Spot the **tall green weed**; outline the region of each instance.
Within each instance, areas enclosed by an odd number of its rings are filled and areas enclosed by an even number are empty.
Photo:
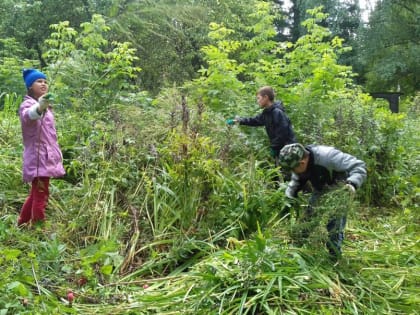
[[[59,100],[66,106],[78,111],[86,110],[99,111],[110,106],[115,102],[122,102],[134,92],[136,87],[133,80],[141,69],[134,65],[136,60],[135,51],[128,42],[109,42],[108,35],[110,28],[106,23],[104,17],[94,14],[91,22],[82,23],[80,33],[70,26],[68,22],[63,22],[50,26],[54,31],[46,41],[47,50],[44,56],[49,63],[50,89],[59,95]]]

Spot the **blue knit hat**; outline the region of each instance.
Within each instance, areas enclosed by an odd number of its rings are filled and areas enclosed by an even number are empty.
[[[37,79],[47,79],[46,75],[43,73],[35,69],[24,69],[23,72],[23,78],[25,82],[26,87],[28,90]]]

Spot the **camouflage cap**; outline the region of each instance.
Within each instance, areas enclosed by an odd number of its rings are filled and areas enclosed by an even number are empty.
[[[299,163],[302,159],[304,155],[305,152],[307,151],[302,144],[297,143],[293,143],[285,146],[282,148],[279,154],[279,162],[282,168],[287,169],[294,169]]]

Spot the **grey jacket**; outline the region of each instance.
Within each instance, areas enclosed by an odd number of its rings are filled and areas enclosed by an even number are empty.
[[[292,173],[291,181],[290,181],[286,190],[286,195],[289,197],[296,197],[297,193],[301,190],[307,181],[310,181],[315,191],[321,191],[328,185],[333,185],[340,181],[344,181],[353,185],[356,189],[360,187],[365,180],[367,176],[366,166],[364,162],[349,154],[341,152],[341,151],[332,147],[320,145],[310,145],[305,147],[309,152],[309,161],[308,166],[305,172],[301,174]]]

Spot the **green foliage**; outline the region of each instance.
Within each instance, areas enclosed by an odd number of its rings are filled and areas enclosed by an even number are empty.
[[[259,1],[255,3],[255,12],[249,14],[249,24],[244,26],[245,36],[243,43],[244,49],[241,53],[241,59],[252,64],[256,61],[260,62],[263,60],[267,62],[273,61],[275,56],[273,56],[272,51],[276,46],[278,44],[273,40],[276,34],[276,30],[273,25],[273,22],[276,17],[275,13],[271,4],[267,2]]]
[[[184,0],[178,1],[166,0],[152,1],[144,0],[134,1],[110,0],[92,1],[73,0],[62,3],[52,0],[39,1],[5,0],[0,4],[0,12],[3,18],[0,22],[0,31],[3,38],[14,38],[22,48],[19,54],[20,59],[36,60],[33,65],[40,64],[43,69],[49,64],[42,55],[50,48],[43,43],[51,34],[50,25],[67,21],[80,31],[79,25],[92,19],[94,14],[100,14],[107,17],[112,30],[112,39],[118,42],[130,42],[136,49],[136,66],[144,70],[137,77],[142,87],[156,95],[161,87],[180,85],[189,80],[197,77],[197,72],[202,66],[206,67],[200,48],[211,43],[207,35],[208,25],[213,22],[224,25],[228,28],[237,30],[235,40],[249,39],[253,34],[252,28],[262,26],[271,28],[276,32],[275,39],[288,38],[293,44],[308,32],[302,22],[311,17],[311,13],[306,11],[321,5],[328,16],[317,24],[330,28],[332,37],[338,36],[344,40],[343,46],[357,46],[356,50],[344,52],[339,58],[340,63],[350,64],[364,77],[368,77],[369,87],[373,89],[386,86],[396,89],[398,85],[402,86],[405,92],[412,94],[417,89],[416,67],[412,56],[418,56],[417,44],[413,42],[411,34],[417,34],[415,18],[418,14],[418,5],[409,0],[403,0],[396,3],[389,1],[375,7],[368,29],[360,26],[361,31],[357,33],[357,29],[361,23],[360,8],[357,1],[320,0],[290,1],[292,5],[286,8],[281,5],[286,1],[249,1],[239,4],[233,0],[218,1],[214,0]],[[271,6],[269,15],[265,15],[266,23],[260,25],[254,18],[264,6]],[[271,45],[272,38],[259,44],[259,48],[264,44]],[[404,55],[404,61],[395,59],[399,55]],[[265,50],[254,49],[256,54]],[[273,17],[276,25],[274,30],[273,26]]]
[[[348,49],[342,47],[342,40],[336,37],[328,41],[331,32],[319,24],[328,16],[316,8],[308,11],[313,17],[302,23],[307,29],[307,34],[298,39],[295,44],[288,43],[286,48],[279,46],[275,52],[283,57],[274,59],[270,51],[259,45],[259,37],[267,40],[270,35],[270,28],[253,28],[255,39],[240,41],[226,40],[235,32],[220,27],[218,33],[210,35],[218,42],[217,46],[209,46],[206,50],[209,68],[202,72],[203,76],[188,87],[199,95],[205,95],[204,101],[219,111],[226,112],[232,117],[235,113],[247,114],[246,107],[239,109],[238,104],[244,103],[239,94],[253,90],[257,81],[260,85],[271,84],[286,104],[294,104],[287,108],[299,140],[304,143],[322,143],[332,145],[366,160],[370,171],[364,199],[374,203],[387,202],[395,197],[395,186],[400,185],[394,173],[395,165],[401,163],[401,139],[399,129],[403,127],[402,121],[387,111],[373,108],[370,100],[352,82],[353,74],[350,67],[337,64],[339,56]],[[264,21],[268,11],[262,11],[259,20]],[[255,56],[255,50],[267,53]],[[224,95],[222,103],[217,95]],[[375,154],[371,152],[376,148],[380,148]],[[242,69],[243,64],[249,65]],[[377,146],[372,144],[379,141]],[[251,141],[256,141],[250,136]],[[241,76],[246,72],[247,76]]]
[[[270,14],[269,8],[265,3],[253,16],[252,38],[239,41],[226,40],[230,34],[234,34],[233,30],[221,32],[217,37],[213,36],[218,42],[218,48],[211,46],[205,50],[209,67],[202,72],[203,76],[197,80],[195,85],[199,95],[203,95],[203,90],[211,94],[204,99],[211,105],[215,104],[217,108],[229,111],[238,107],[237,103],[244,103],[240,99],[244,92],[255,93],[256,85],[272,85],[285,102],[298,105],[302,103],[302,108],[294,109],[305,115],[307,105],[311,108],[310,112],[316,115],[321,110],[326,111],[325,104],[336,100],[345,89],[351,87],[352,72],[349,67],[338,65],[337,60],[339,55],[346,50],[342,46],[342,39],[334,38],[330,41],[324,40],[331,34],[328,30],[317,23],[326,18],[325,14],[321,13],[319,8],[310,11],[314,17],[305,22],[308,33],[298,40],[295,44],[289,43],[275,47],[275,42],[269,40],[274,34],[273,29],[268,22]],[[218,95],[223,95],[223,102],[217,99]],[[302,121],[302,125],[307,125],[307,121]],[[238,58],[237,50],[241,54]],[[241,74],[246,70],[246,75]]]
[[[201,220],[200,216],[205,209],[200,209],[200,206],[213,190],[221,181],[217,175],[221,168],[220,161],[217,160],[216,149],[209,138],[203,136],[195,138],[191,138],[186,135],[179,135],[172,133],[166,139],[160,152],[163,164],[165,167],[162,178],[164,181],[164,186],[155,184],[154,188],[155,190],[154,196],[155,200],[154,207],[158,207],[154,211],[155,226],[159,225],[161,228],[156,231],[159,234],[163,232],[168,228],[175,226],[177,229],[186,230],[190,228],[194,221]],[[170,223],[163,220],[161,216],[157,216],[159,209],[163,204],[164,199],[159,196],[169,188],[171,202],[166,204],[167,210],[182,209],[182,211],[174,213],[171,215],[162,215],[166,218],[172,218]]]
[[[109,279],[115,269],[119,267],[122,261],[122,257],[118,254],[119,247],[115,241],[110,241],[106,242],[100,242],[84,248],[80,251],[80,260],[81,270],[75,272],[77,273],[81,273],[91,285],[95,286],[97,281],[104,281],[105,278]]]
[[[45,39],[49,37],[50,31],[50,25],[59,23],[62,21],[68,21],[73,25],[78,25],[92,18],[93,13],[102,13],[106,12],[110,1],[106,0],[93,1],[73,0],[62,2],[58,2],[54,0],[33,1],[21,0],[6,0],[1,2],[0,6],[0,10],[2,18],[0,25],[1,33],[7,37],[16,39],[24,48],[19,55],[22,59],[26,58],[36,60],[35,64],[40,64],[45,67],[46,63],[42,56],[46,49],[43,43]]]
[[[420,89],[419,80],[419,70],[418,56],[420,52],[420,45],[413,34],[418,34],[420,30],[419,28],[418,17],[420,13],[420,4],[415,1],[409,1],[405,0],[397,1],[388,1],[381,1],[375,8],[370,17],[368,28],[364,29],[361,35],[360,69],[365,75],[367,89],[372,92],[379,91],[402,91],[406,94],[412,95]]]
[[[307,34],[303,36],[294,44],[287,44],[291,51],[284,54],[284,59],[274,66],[277,71],[272,70],[285,80],[287,85],[278,87],[278,92],[286,104],[294,104],[289,110],[299,141],[306,143],[311,142],[323,143],[322,134],[323,119],[329,120],[328,116],[339,103],[348,98],[353,98],[354,92],[349,88],[354,88],[351,83],[352,73],[350,67],[339,65],[338,58],[343,51],[341,38],[334,38],[328,41],[326,39],[330,34],[329,30],[317,24],[327,17],[321,12],[319,7],[309,12],[314,16],[303,23],[307,29]]]
[[[39,63],[35,60],[22,59],[24,48],[13,38],[2,38],[0,41],[0,81],[2,85],[2,92],[1,96],[15,93],[20,94],[24,94],[26,88],[25,87],[22,77],[22,68],[38,67]],[[2,99],[0,100],[0,110],[4,104]]]
[[[195,97],[202,97],[204,102],[214,109],[226,113],[238,110],[238,104],[242,103],[243,94],[254,93],[255,83],[263,85],[269,82],[265,76],[270,72],[261,69],[275,60],[275,56],[272,51],[277,46],[273,39],[275,35],[275,30],[272,24],[274,17],[270,3],[257,1],[255,5],[255,12],[249,14],[245,25],[235,25],[236,29],[227,28],[224,24],[210,23],[209,38],[215,43],[202,48],[207,66],[198,71],[202,76],[186,86]],[[245,33],[245,36],[235,35]]]
[[[214,23],[210,25],[211,31],[208,36],[217,41],[217,46],[211,45],[202,47],[202,50],[206,55],[205,59],[209,66],[198,71],[203,75],[200,78],[194,81],[193,86],[197,89],[196,93],[197,97],[203,97],[204,102],[216,110],[225,111],[230,110],[223,105],[233,102],[236,99],[243,88],[243,83],[236,77],[244,71],[244,65],[240,64],[235,60],[229,58],[229,54],[236,52],[240,46],[240,42],[233,40],[227,40],[226,37],[234,31],[222,26]]]
[[[222,1],[214,0],[181,0],[177,1],[169,0],[150,1],[146,0],[126,2],[113,12],[113,27],[116,31],[118,37],[134,43],[140,58],[138,65],[144,70],[138,75],[143,87],[154,94],[158,94],[160,89],[170,87],[174,85],[180,86],[186,82],[197,77],[197,72],[202,66],[206,67],[201,48],[211,44],[211,40],[206,36],[208,32],[208,25],[212,23],[220,24],[229,29],[243,25],[251,25],[248,20],[248,16],[254,9],[255,0],[243,2],[239,5],[236,0],[226,0]],[[119,1],[114,1],[115,7],[118,8]],[[238,32],[237,36],[244,37],[242,32]]]
[[[45,53],[45,57],[50,63],[49,70],[52,76],[51,89],[60,93],[61,101],[67,105],[71,104],[77,108],[83,107],[92,110],[99,110],[108,107],[116,101],[123,102],[123,97],[134,91],[135,86],[131,81],[141,69],[132,65],[136,59],[135,49],[131,48],[129,43],[113,42],[110,46],[106,37],[110,29],[106,24],[104,18],[99,15],[94,15],[91,22],[86,22],[81,24],[82,31],[79,33],[69,26],[69,22],[63,22],[51,26],[55,31],[46,42],[51,49]],[[70,72],[72,76],[66,75]]]
[[[418,114],[416,99],[405,105],[407,115],[393,115],[351,83],[352,72],[336,62],[343,51],[341,38],[331,39],[329,31],[320,25],[326,16],[318,9],[311,11],[313,17],[304,24],[309,32],[295,43],[275,44],[272,12],[266,1],[259,1],[243,7],[231,0],[208,2],[220,12],[235,4],[243,15],[227,16],[224,21],[211,24],[210,38],[203,39],[206,62],[201,78],[187,84],[184,89],[167,88],[151,101],[145,93],[137,93],[134,82],[138,73],[136,53],[126,42],[112,42],[113,31],[103,17],[96,15],[78,31],[65,21],[53,26],[54,31],[46,43],[49,48],[44,56],[51,62],[47,70],[57,99],[54,109],[58,134],[67,173],[63,180],[52,180],[45,224],[16,228],[17,211],[27,195],[27,186],[21,184],[21,142],[19,121],[16,114],[21,98],[12,93],[1,94],[0,129],[0,204],[2,216],[0,222],[0,314],[247,314],[268,313],[416,314],[418,262]],[[225,126],[225,114],[254,114],[255,108],[250,108],[256,88],[271,83],[285,103],[301,141],[334,145],[363,159],[369,167],[368,180],[357,193],[358,199],[350,215],[342,260],[333,267],[324,250],[325,230],[322,225],[333,211],[348,211],[350,200],[332,195],[316,215],[318,225],[300,248],[291,236],[300,223],[297,209],[306,206],[306,199],[298,199],[299,207],[291,207],[284,194],[284,186],[273,182],[279,171],[268,164],[264,131],[246,131],[236,126]],[[181,39],[187,24],[174,23]],[[76,297],[70,308],[66,295],[70,288]],[[7,40],[10,51],[19,52],[18,44]],[[21,64],[9,54],[11,66]]]
[[[217,223],[216,227],[221,228],[228,224],[239,228],[233,236],[240,239],[245,238],[257,230],[257,224],[265,228],[273,218],[277,218],[287,202],[282,190],[277,191],[273,190],[274,183],[273,179],[278,170],[268,170],[265,164],[257,161],[251,156],[247,162],[239,163],[235,168],[233,172],[241,176],[229,176],[229,174],[225,174],[222,183],[215,188],[215,193],[212,197],[212,202],[219,207],[221,211],[214,213],[209,213],[209,220],[213,219]]]
[[[289,12],[290,17],[287,20],[290,26],[290,32],[289,36],[291,42],[295,42],[300,38],[305,35],[307,31],[302,22],[303,22],[312,17],[310,10],[320,6],[322,6],[322,10],[327,14],[327,18],[317,23],[331,30],[332,37],[338,37],[343,38],[347,46],[353,46],[354,41],[354,37],[361,23],[361,18],[359,2],[357,1],[317,0],[291,0],[292,6]],[[342,59],[345,61],[349,58],[348,52]],[[348,64],[348,62],[344,62],[344,64]]]
[[[418,181],[415,170],[418,166],[415,156],[417,150],[413,150],[418,142],[418,137],[412,131],[418,124],[418,117],[410,117],[403,114],[392,113],[379,102],[372,104],[369,97],[365,95],[365,99],[359,99],[343,101],[331,112],[332,116],[323,127],[323,142],[332,143],[346,152],[350,152],[366,162],[368,171],[367,181],[361,190],[361,196],[366,202],[378,205],[384,205],[393,202],[400,206],[404,204],[413,202],[401,196],[407,195],[415,196],[415,188]]]
[[[135,306],[140,310],[147,306],[157,313],[179,312],[185,314],[244,314],[264,312],[270,314],[275,314],[280,310],[284,312],[315,313],[321,311],[326,314],[364,312],[368,312],[415,314],[417,298],[412,298],[416,291],[415,278],[414,273],[418,272],[416,255],[410,255],[415,245],[415,232],[406,230],[404,222],[385,219],[376,226],[352,229],[350,233],[353,239],[348,252],[349,258],[340,262],[334,268],[322,253],[299,249],[284,244],[280,245],[265,233],[259,231],[247,241],[240,241],[229,237],[226,249],[216,251],[208,257],[195,264],[188,273],[175,272],[170,276],[150,282],[146,291],[134,294]],[[388,257],[387,262],[383,262],[384,255]],[[392,229],[400,226],[399,232]]]
[[[21,173],[21,161],[22,147],[20,135],[20,130],[19,119],[16,113],[22,98],[14,94],[0,94],[0,103],[4,104],[2,110],[0,110],[0,158],[0,168],[3,174],[0,179],[0,206],[7,204],[12,204],[20,202],[19,197],[15,196],[23,190],[19,189],[22,180]],[[16,187],[15,191],[8,189],[8,187]]]

